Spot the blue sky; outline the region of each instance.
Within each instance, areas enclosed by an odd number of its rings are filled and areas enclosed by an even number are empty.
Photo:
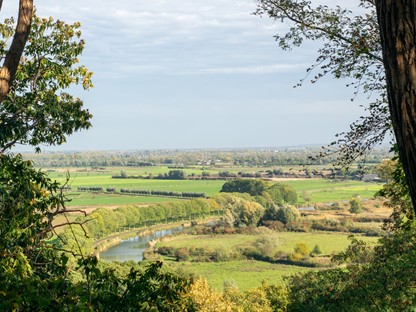
[[[358,98],[351,104],[352,90],[345,87],[345,81],[337,81],[327,78],[314,85],[306,83],[300,88],[292,88],[305,74],[306,69],[316,58],[316,47],[312,42],[290,52],[280,50],[273,37],[274,33],[283,33],[288,26],[252,15],[256,5],[254,0],[227,1],[221,0],[120,0],[116,1],[102,0],[36,0],[38,16],[51,16],[68,22],[81,21],[84,40],[88,43],[80,61],[94,72],[93,81],[95,88],[88,92],[75,91],[94,115],[92,129],[73,135],[66,144],[52,150],[93,150],[262,147],[315,144],[326,144],[333,140],[335,133],[347,130],[349,124],[364,112],[358,105],[365,104],[365,98]],[[9,1],[3,5],[2,17],[14,15],[18,5]]]

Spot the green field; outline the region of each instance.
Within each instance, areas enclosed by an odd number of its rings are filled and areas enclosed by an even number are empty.
[[[327,256],[344,251],[351,241],[347,238],[350,234],[334,232],[329,233],[323,232],[300,233],[296,232],[272,232],[266,236],[271,236],[277,240],[278,244],[278,249],[286,253],[292,252],[296,244],[300,242],[305,243],[311,251],[317,243],[322,251],[322,256]],[[192,235],[184,234],[178,236],[173,240],[159,242],[155,247],[165,246],[169,246],[177,248],[185,247],[190,248],[202,248],[206,250],[218,248],[229,250],[246,246],[257,239],[259,235],[241,234],[219,235]],[[376,242],[379,238],[358,236],[366,242]]]
[[[182,271],[206,278],[211,286],[218,290],[222,290],[224,281],[231,280],[235,282],[241,290],[247,290],[261,285],[262,281],[270,283],[276,283],[282,281],[283,277],[292,274],[305,271],[311,269],[297,266],[277,264],[251,260],[239,260],[241,261],[217,262],[180,262],[168,261],[169,265]],[[343,251],[349,244],[348,234],[342,233],[331,233],[317,232],[307,233],[285,232],[269,232],[266,236],[271,236],[278,241],[278,250],[287,253],[293,252],[295,245],[300,242],[305,243],[311,251],[315,245],[319,245],[322,252],[321,256],[330,256],[336,253]],[[225,235],[194,235],[184,234],[176,237],[172,240],[161,241],[155,247],[168,246],[179,248],[185,247],[189,249],[194,248],[202,248],[206,250],[222,249],[227,250],[233,250],[239,248],[244,248],[257,239],[258,235],[239,234]],[[360,236],[360,238],[367,242],[376,243],[378,238]]]
[[[184,200],[184,199],[144,196],[123,195],[111,194],[105,194],[82,192],[74,192],[69,192],[65,195],[72,200],[66,204],[67,207],[86,206],[98,206],[121,205],[150,204],[169,202]]]
[[[330,202],[348,200],[357,195],[363,198],[369,199],[374,197],[375,193],[382,187],[382,184],[357,181],[342,181],[318,179],[309,179],[305,180],[290,180],[283,182],[291,186],[300,193],[304,191],[308,192],[311,196],[311,203],[317,203]],[[300,197],[298,195],[298,202],[303,204],[304,200]]]
[[[156,190],[206,193],[209,197],[218,193],[225,182],[224,180],[170,180],[148,179],[114,179],[110,177],[114,175],[119,175],[121,171],[125,171],[129,175],[147,175],[150,171],[155,175],[168,172],[170,169],[166,166],[154,166],[152,167],[107,167],[98,169],[86,168],[80,168],[58,169],[49,170],[49,177],[62,183],[66,181],[67,171],[69,172],[69,185],[71,185],[73,191],[68,193],[69,197],[73,200],[67,206],[113,205],[138,204],[144,204],[171,201],[173,200],[169,198],[141,196],[133,196],[102,194],[81,193],[76,191],[78,186],[90,187],[94,186],[106,188],[116,188],[118,191],[120,188],[133,189]],[[311,198],[311,203],[333,202],[336,201],[348,200],[353,196],[358,195],[362,198],[372,198],[377,190],[381,188],[381,184],[356,181],[340,181],[317,179],[308,179],[306,180],[283,180],[277,182],[289,184],[297,191],[299,195],[304,191],[309,193]],[[206,168],[201,167],[202,169],[197,168],[193,169],[184,169],[189,174],[193,173],[200,174]],[[298,196],[298,203],[302,204],[304,201],[301,196]],[[235,171],[243,171],[243,168],[236,167]],[[258,168],[248,168],[253,170]]]
[[[210,286],[219,291],[223,291],[224,282],[229,281],[235,282],[241,291],[245,291],[261,285],[263,281],[264,281],[270,284],[276,284],[282,282],[285,276],[288,276],[300,272],[304,272],[311,269],[287,265],[274,264],[252,260],[243,260],[241,261],[219,262],[204,263],[202,262],[169,262],[170,265],[184,272],[192,274],[196,276],[200,276],[207,279]]]
[[[66,194],[71,201],[67,206],[115,205],[138,204],[144,204],[166,202],[184,199],[178,199],[158,197],[109,194],[91,193],[77,192],[77,186],[91,187],[94,186],[106,188],[115,188],[119,191],[121,188],[130,189],[156,190],[171,191],[206,193],[209,197],[218,193],[225,181],[219,180],[169,180],[147,179],[112,179],[112,175],[120,174],[120,168],[109,168],[102,170],[92,170],[72,168],[69,172],[69,184],[73,189]],[[47,173],[49,177],[56,180],[61,183],[66,182],[66,172],[62,169]],[[140,174],[138,170],[146,170],[139,167],[133,169],[129,168],[128,175]],[[170,170],[166,167],[150,167],[163,172]]]

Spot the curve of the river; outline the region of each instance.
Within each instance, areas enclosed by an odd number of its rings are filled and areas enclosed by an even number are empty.
[[[153,240],[164,236],[169,235],[180,232],[184,230],[184,226],[180,226],[174,228],[154,231],[154,232],[144,235],[135,236],[125,240],[122,240],[119,244],[115,245],[104,251],[100,252],[99,257],[106,261],[120,261],[120,262],[132,260],[135,261],[139,261],[143,260],[143,254],[145,249],[149,247],[149,242]]]

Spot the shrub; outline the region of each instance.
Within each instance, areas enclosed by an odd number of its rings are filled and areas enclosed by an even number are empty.
[[[270,259],[270,260],[274,259],[278,245],[278,243],[277,239],[269,236],[263,236],[259,238],[253,244],[256,249],[258,253],[261,257]]]
[[[290,261],[297,262],[301,261],[304,257],[305,256],[299,253],[292,253],[291,255],[290,253],[288,257]]]
[[[363,211],[363,207],[362,202],[359,198],[352,198],[350,201],[350,207],[349,212],[357,214],[362,212]]]
[[[309,254],[309,249],[304,242],[300,242],[296,244],[294,248],[295,253],[302,254],[300,255],[305,256]]]
[[[287,206],[279,208],[278,207],[276,218],[275,220],[280,221],[285,224],[296,220],[300,218],[300,214],[298,210],[295,207],[291,206]]]
[[[225,262],[238,258],[237,256],[236,258],[236,253],[233,253],[224,249],[225,248],[216,248],[212,255],[212,260],[215,262]]]
[[[189,260],[190,256],[188,249],[185,247],[178,249],[175,251],[175,255],[176,261],[181,262],[181,261],[185,261]]]
[[[314,257],[320,255],[322,252],[319,246],[319,245],[316,244],[310,254],[310,256]]]
[[[172,247],[166,246],[162,246],[157,249],[157,253],[161,254],[159,255],[170,256],[174,256],[175,254],[175,249]]]
[[[264,222],[264,226],[265,226],[270,229],[278,232],[282,232],[285,231],[285,226],[282,222],[278,221],[274,221],[268,220]]]

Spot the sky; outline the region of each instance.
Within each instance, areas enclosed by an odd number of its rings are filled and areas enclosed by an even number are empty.
[[[358,98],[352,103],[353,90],[345,87],[345,81],[326,78],[316,84],[305,83],[301,88],[293,88],[306,74],[306,69],[315,59],[317,46],[312,42],[288,52],[280,49],[273,37],[277,33],[283,33],[289,26],[250,14],[256,9],[256,0],[117,0],[35,0],[38,16],[50,16],[68,22],[80,21],[86,46],[80,62],[93,71],[94,88],[87,92],[75,88],[74,93],[80,97],[93,115],[93,127],[69,137],[67,144],[43,150],[117,150],[268,147],[326,144],[334,140],[335,134],[348,129],[349,124],[364,113],[359,104],[365,104],[365,98]],[[8,1],[3,4],[2,17],[16,16],[17,6],[15,1]]]

